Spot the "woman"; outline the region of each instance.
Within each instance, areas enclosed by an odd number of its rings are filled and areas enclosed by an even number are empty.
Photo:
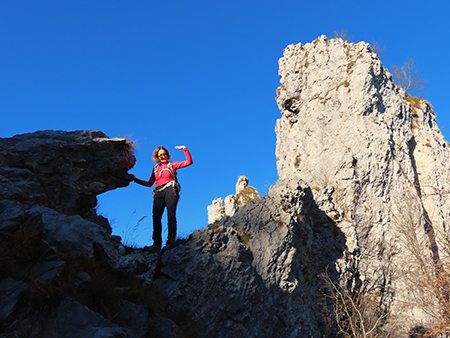
[[[165,208],[167,208],[168,220],[168,239],[167,244],[170,248],[174,243],[176,238],[177,227],[176,214],[176,209],[179,197],[179,185],[176,178],[176,173],[177,169],[187,167],[193,163],[191,156],[188,150],[185,146],[177,146],[176,149],[182,149],[186,155],[186,160],[182,162],[169,162],[171,157],[169,151],[165,148],[160,146],[156,148],[153,154],[153,159],[156,164],[149,181],[140,180],[131,174],[133,181],[144,186],[150,187],[156,182],[153,192],[154,196],[153,211],[153,245],[150,247],[151,251],[159,252],[162,244],[162,216]]]

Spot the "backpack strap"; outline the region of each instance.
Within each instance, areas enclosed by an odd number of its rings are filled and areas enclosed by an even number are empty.
[[[170,172],[173,179],[178,183],[177,179],[177,175],[175,171],[173,169],[171,162],[168,162],[167,168]],[[158,170],[160,163],[159,163],[154,166],[154,170],[155,178],[158,174]]]
[[[169,162],[167,166],[167,168],[170,172],[173,179],[174,180],[161,187],[156,188],[158,189],[153,190],[153,194],[157,193],[156,192],[164,190],[167,186],[172,186],[174,189],[174,193],[176,194],[180,192],[181,188],[181,187],[177,179],[177,175],[175,171],[173,169],[171,162]],[[158,168],[160,164],[161,163],[159,163],[155,165],[154,170],[155,178],[158,174]]]
[[[167,167],[168,167],[169,170],[172,176],[172,177],[176,183],[178,183],[177,176],[177,174],[173,169],[171,162],[169,162]]]

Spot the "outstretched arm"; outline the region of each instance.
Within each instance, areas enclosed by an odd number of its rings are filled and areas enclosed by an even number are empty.
[[[129,175],[133,178],[133,181],[139,184],[144,186],[151,187],[155,181],[155,176],[153,172],[149,180],[147,181],[142,180],[137,178],[132,174]]]

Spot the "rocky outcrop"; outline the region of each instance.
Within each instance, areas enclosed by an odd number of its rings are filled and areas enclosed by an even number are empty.
[[[248,185],[248,178],[245,176],[239,176],[236,185],[236,194],[226,196],[225,200],[221,197],[214,199],[211,205],[207,207],[208,213],[208,223],[212,224],[220,220],[224,217],[228,216],[228,217],[232,216],[242,207],[246,205],[249,201],[259,199],[260,197],[259,193],[255,188]]]
[[[74,132],[42,131],[35,133],[20,135],[7,139],[0,139],[0,158],[2,166],[2,200],[15,200],[28,206],[39,205],[53,209],[63,214],[88,216],[96,205],[96,196],[109,190],[128,185],[129,181],[126,177],[127,170],[133,166],[135,160],[131,153],[131,145],[124,139],[110,139],[101,132],[86,131]]]
[[[319,337],[323,334],[334,335],[322,316],[323,307],[318,300],[322,298],[323,281],[317,276],[331,266],[330,273],[334,274],[334,262],[340,257],[345,245],[345,237],[338,227],[315,204],[311,191],[301,180],[283,179],[271,188],[267,196],[249,202],[232,217],[227,217],[203,230],[195,231],[186,243],[162,255],[161,275],[154,283],[177,311],[190,313],[196,326],[204,328],[203,334],[207,337]]]
[[[1,225],[0,230],[5,231],[22,229],[30,222],[30,232],[41,226],[46,241],[52,248],[69,252],[73,250],[91,256],[94,250],[92,244],[96,242],[108,242],[111,231],[108,221],[97,215],[94,209],[97,204],[97,195],[103,192],[128,185],[130,180],[127,171],[134,165],[135,159],[131,152],[131,144],[124,139],[111,139],[101,132],[85,131],[72,132],[50,131],[43,131],[30,134],[19,135],[8,139],[0,139],[0,163],[1,191],[0,213]],[[104,250],[114,257],[114,250],[112,244]]]
[[[59,131],[41,131],[0,140],[0,273],[2,293],[0,299],[2,310],[0,316],[0,331],[7,337],[23,336],[32,337],[77,337],[91,335],[95,331],[98,336],[107,337],[117,336],[138,337],[135,333],[112,323],[69,296],[77,294],[76,289],[89,285],[93,278],[93,271],[88,273],[71,265],[77,256],[79,260],[95,261],[99,264],[113,264],[119,257],[117,249],[120,245],[120,239],[111,235],[111,229],[107,220],[97,215],[94,208],[97,204],[96,196],[106,191],[128,185],[130,180],[127,171],[134,165],[135,159],[132,153],[132,144],[125,139],[109,138],[102,132],[86,131],[67,132]],[[76,276],[67,276],[76,271],[80,273]]]
[[[313,305],[321,303],[318,276],[326,270],[335,286],[354,294],[362,290],[367,290],[366,298],[375,306],[370,311],[378,316],[379,329],[396,336],[404,336],[419,329],[440,327],[446,312],[448,255],[448,231],[445,224],[449,222],[449,145],[444,139],[436,123],[436,117],[431,106],[427,101],[412,97],[394,83],[391,76],[368,44],[363,42],[356,44],[339,39],[328,40],[324,35],[311,43],[288,46],[279,62],[280,68],[281,84],[277,91],[277,100],[282,116],[276,123],[277,143],[276,152],[279,181],[266,197],[251,203],[251,212],[244,217],[250,207],[240,210],[231,217],[225,217],[220,221],[214,220],[214,228],[222,234],[237,228],[250,239],[248,247],[251,253],[251,265],[266,282],[275,278],[274,270],[269,269],[275,259],[273,246],[266,241],[274,235],[270,230],[258,236],[266,221],[261,221],[259,213],[266,200],[272,198],[277,201],[271,209],[271,220],[283,225],[291,223],[293,232],[305,230],[304,222],[313,212],[304,214],[291,198],[276,200],[285,193],[278,190],[280,184],[289,182],[287,190],[291,193],[300,189],[310,189],[314,202],[327,221],[319,221],[321,232],[328,242],[315,241],[317,235],[315,227],[290,242],[291,235],[285,234],[276,241],[289,241],[290,248],[278,249],[296,269],[291,276],[285,264],[281,269],[283,275],[290,275],[289,284],[276,286],[281,289],[288,287],[293,295],[306,287],[313,296],[301,298],[315,313],[311,331],[291,331],[292,336],[305,337],[325,334],[317,317],[319,309]],[[311,260],[304,266],[304,258],[297,254],[305,252],[305,245],[312,243],[325,258],[326,265]],[[289,323],[305,328],[301,313],[292,308]],[[280,210],[289,210],[290,215],[297,215],[289,220],[274,216]],[[306,281],[302,278],[300,265],[314,272]],[[223,204],[212,202],[222,209],[218,215],[227,216]],[[285,303],[292,304],[292,300],[284,299]]]
[[[449,184],[450,180],[449,145],[444,139],[436,123],[436,117],[430,104],[424,100],[412,97],[395,85],[390,74],[366,42],[354,44],[338,39],[329,40],[323,35],[311,43],[288,46],[279,62],[281,79],[277,100],[282,116],[276,123],[277,143],[276,151],[278,172],[281,179],[299,177],[313,190],[315,200],[328,217],[332,218],[346,236],[346,253],[338,263],[340,275],[354,279],[355,283],[364,282],[378,287],[382,291],[379,301],[396,316],[396,324],[405,328],[416,325],[435,326],[439,311],[434,307],[440,302],[432,292],[423,287],[425,280],[434,280],[446,264],[448,248],[448,224],[450,215]]]

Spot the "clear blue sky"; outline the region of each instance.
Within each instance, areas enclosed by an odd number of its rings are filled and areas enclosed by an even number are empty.
[[[192,153],[195,165],[178,171],[183,193],[178,210],[179,234],[187,236],[194,230],[207,226],[207,207],[215,197],[224,197],[235,192],[235,184],[239,175],[248,175],[251,184],[263,195],[278,178],[276,170],[274,125],[280,114],[275,100],[279,79],[277,62],[286,46],[292,43],[308,43],[323,34],[332,37],[334,31],[346,30],[352,41],[379,42],[385,49],[382,59],[384,66],[400,65],[409,57],[414,58],[428,81],[427,91],[423,96],[434,106],[441,129],[448,141],[450,132],[448,81],[450,74],[449,66],[450,6],[448,1],[319,1],[234,1],[198,1],[32,0],[0,0],[0,110],[2,118],[0,137],[46,129],[67,130],[91,129],[104,131],[109,137],[126,136],[137,142],[137,164],[131,172],[144,180],[150,176],[153,165],[151,154],[156,146],[163,145],[173,152],[173,160],[184,160],[183,151],[174,149],[175,145],[186,145]],[[151,244],[151,189],[132,184],[100,196],[100,212],[111,220],[114,234],[122,235],[126,243],[138,245]]]

